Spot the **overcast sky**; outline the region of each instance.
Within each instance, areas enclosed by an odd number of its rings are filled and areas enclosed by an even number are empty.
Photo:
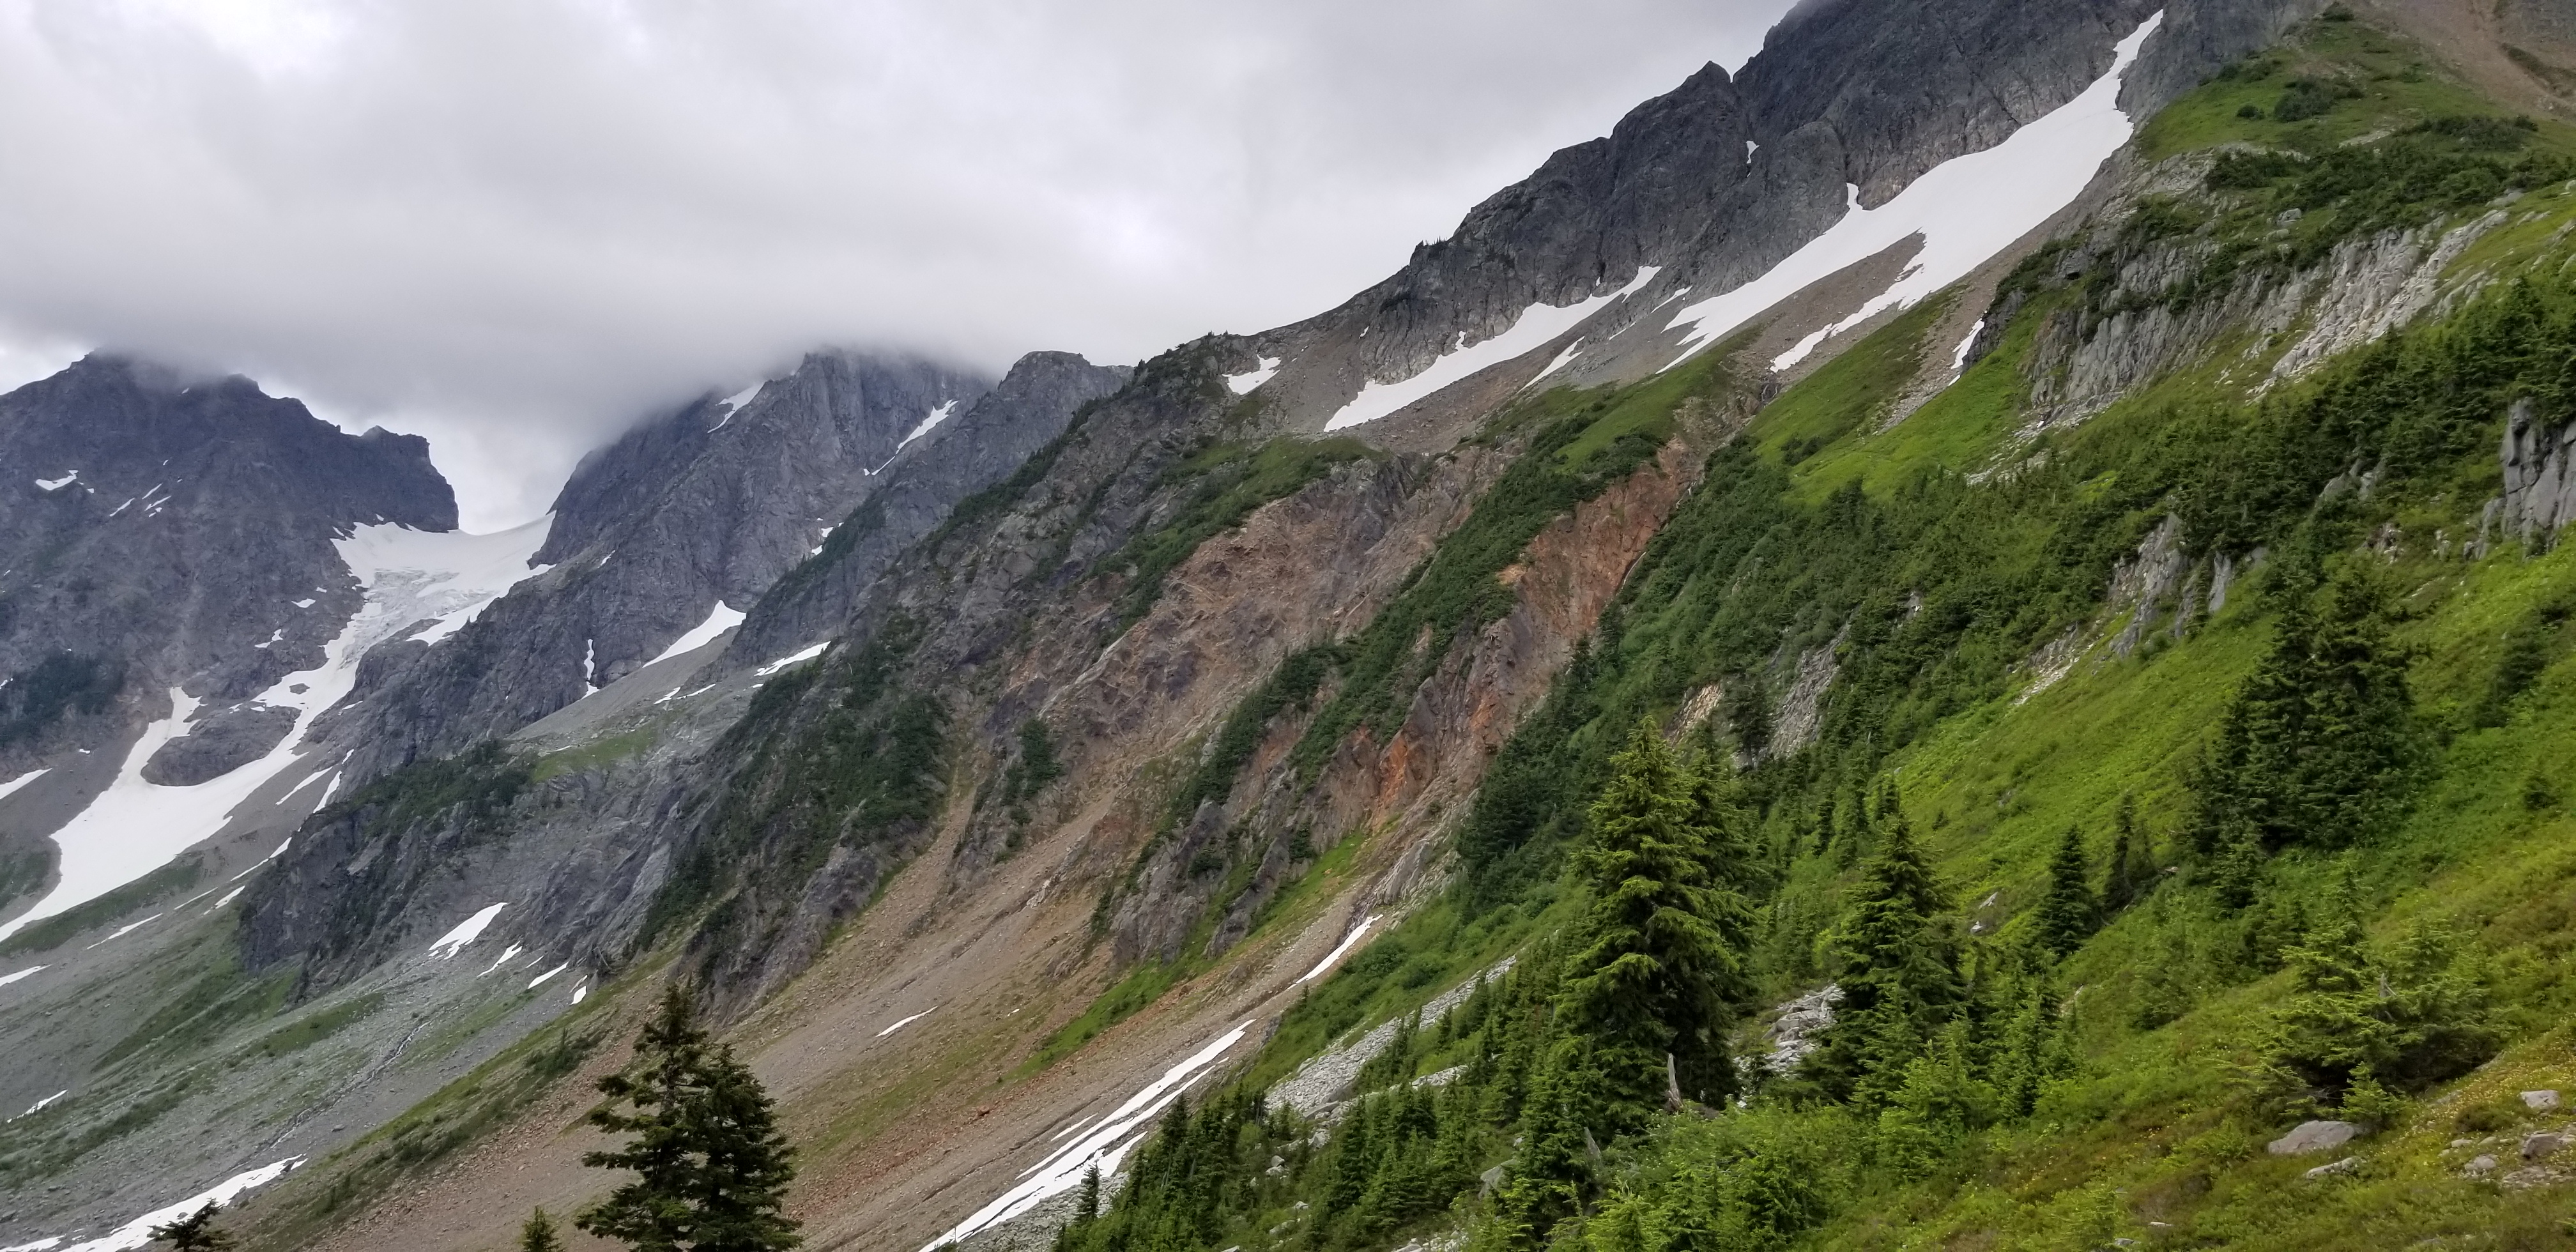
[[[540,513],[577,456],[657,404],[743,385],[819,343],[912,347],[999,369],[1023,351],[1054,347],[1127,363],[1209,330],[1254,331],[1318,312],[1398,267],[1413,244],[1445,235],[1469,206],[1711,60],[1740,67],[1789,0],[653,0],[0,0],[0,389],[41,376],[97,345],[250,375],[353,429],[376,423],[428,435],[476,530]]]

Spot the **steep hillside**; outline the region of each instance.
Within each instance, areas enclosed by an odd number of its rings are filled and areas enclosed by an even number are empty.
[[[602,1189],[575,1123],[641,999],[667,977],[694,981],[781,1101],[805,1169],[793,1206],[818,1246],[1318,1247],[2077,1246],[2567,1245],[2561,1115],[2519,1093],[2565,1087],[2558,588],[2576,138],[2364,9],[2299,5],[1844,4],[1804,7],[1739,76],[1709,70],[1485,204],[1386,283],[1304,324],[1186,344],[1121,376],[1042,356],[898,455],[856,509],[689,658],[598,672],[599,636],[526,596],[554,672],[599,681],[428,750],[322,810],[240,899],[238,931],[174,930],[194,955],[120,991],[198,1007],[97,1042],[82,1097],[35,1114],[7,1177],[77,1187],[3,1230],[36,1236],[137,1206],[136,1127],[184,1141],[240,1108],[272,1138],[187,1165],[169,1198],[297,1151],[312,1162],[241,1215],[268,1247],[492,1247],[529,1204],[575,1208]],[[37,976],[13,1009],[61,1013],[80,986]],[[2263,1149],[2304,1120],[2329,1156]],[[1120,1199],[1079,1217],[1089,1164]],[[1006,400],[1054,424],[971,420]]]

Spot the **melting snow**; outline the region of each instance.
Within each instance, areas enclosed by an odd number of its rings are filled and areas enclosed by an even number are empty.
[[[589,989],[586,981],[575,988],[571,998],[571,1003],[577,1005],[585,999]]]
[[[67,473],[61,478],[49,480],[40,478],[33,480],[36,486],[49,493],[60,489],[77,481],[79,471],[75,469]]]
[[[1566,333],[1614,301],[1640,290],[1659,273],[1659,267],[1643,266],[1625,287],[1563,307],[1534,303],[1524,311],[1509,330],[1474,345],[1465,344],[1463,331],[1452,349],[1419,374],[1395,383],[1370,382],[1326,423],[1326,430],[1336,430],[1384,417],[1484,369],[1518,357]]]
[[[533,990],[562,973],[569,968],[569,961],[555,967],[537,976],[527,984],[527,990]]]
[[[585,639],[585,653],[583,665],[586,694],[598,692],[599,688],[596,678],[595,653],[595,639]]]
[[[473,942],[506,906],[504,902],[490,905],[466,919],[430,945],[428,951],[441,959],[451,957],[463,948]]]
[[[526,564],[550,527],[550,517],[494,535],[422,532],[391,524],[362,526],[333,545],[366,592],[365,605],[327,646],[320,666],[286,675],[254,700],[297,712],[296,724],[265,757],[211,780],[187,787],[163,787],[142,780],[141,769],[162,746],[179,735],[200,703],[177,688],[171,690],[172,714],[146,727],[108,790],[51,836],[61,851],[59,883],[30,912],[0,926],[0,939],[34,921],[59,914],[131,881],[221,831],[237,805],[295,764],[312,721],[353,691],[359,659],[372,647],[398,635],[423,618],[436,617],[437,625],[415,637],[429,642],[455,631],[513,584],[538,572]]]
[[[774,661],[756,670],[756,675],[765,677],[788,667],[817,657],[831,645],[829,641],[811,646],[794,654]]]
[[[5,986],[30,976],[49,967],[44,965],[38,965],[0,976],[0,986]]]
[[[705,620],[676,639],[649,662],[649,666],[695,650],[711,642],[743,621],[746,616],[744,612],[730,608],[720,599]]]
[[[1668,328],[1691,327],[1683,349],[1666,370],[1812,284],[1914,237],[1922,247],[1903,275],[1844,319],[1802,341],[1773,361],[1774,370],[1795,365],[1831,334],[1851,328],[1883,311],[1911,304],[1955,282],[2060,211],[2088,185],[2099,165],[2129,140],[2135,127],[2116,102],[2122,78],[2164,16],[2159,11],[2118,44],[2113,67],[2071,102],[2021,128],[1996,147],[1952,159],[1923,174],[1893,199],[1876,209],[1860,208],[1855,187],[1846,214],[1834,226],[1754,281],[1679,309]]]
[[[49,767],[36,770],[5,783],[0,783],[0,799],[3,799],[37,780],[49,772]]]
[[[711,683],[693,690],[683,691],[677,688],[657,700],[656,704],[667,704],[675,700],[686,699],[713,689],[716,684]]]
[[[958,402],[954,400],[947,400],[936,406],[898,443],[898,449],[925,435],[948,417],[956,409]]]
[[[210,911],[219,910],[233,902],[247,888],[241,887],[236,887],[216,902]]]
[[[37,1101],[22,1113],[19,1117],[31,1116],[54,1104],[69,1093],[67,1088]]]
[[[163,914],[157,913],[120,928],[101,939],[87,946],[87,948],[95,948],[131,932],[160,918]]]
[[[1984,318],[1979,318],[1954,350],[1950,368],[1951,376],[1956,377],[1965,371],[1965,359],[1977,338],[1982,333],[1986,324]]]
[[[503,954],[489,967],[476,976],[479,978],[496,971],[520,954],[523,950],[522,946],[514,943],[508,946]]]
[[[723,419],[709,429],[709,433],[720,430],[743,411],[766,385],[766,380],[759,381],[724,399],[722,403],[728,407]]]
[[[1096,1162],[1104,1177],[1113,1175],[1141,1134],[1137,1134],[1191,1083],[1204,1074],[1208,1066],[1245,1037],[1249,1026],[1238,1026],[1171,1068],[1100,1121],[1097,1126],[1022,1173],[1024,1180],[922,1248],[924,1252],[965,1238],[1021,1215],[1040,1202],[1078,1186],[1086,1170]]]
[[[235,875],[232,881],[238,881],[261,868],[284,854],[293,845],[291,836],[284,841],[265,858]]]
[[[1258,357],[1256,370],[1225,376],[1225,383],[1235,395],[1245,395],[1258,388],[1276,375],[1282,363],[1282,358],[1268,357]]]
[[[934,1005],[933,1008],[898,1020],[878,1032],[875,1037],[883,1038],[936,1010]]]
[[[190,1215],[210,1202],[220,1207],[230,1203],[246,1192],[267,1185],[303,1163],[306,1158],[297,1156],[233,1176],[208,1190],[174,1204],[142,1215],[101,1237],[63,1248],[60,1252],[133,1252],[151,1245],[151,1229]],[[57,1238],[19,1246],[30,1251],[55,1247],[61,1241]]]
[[[1373,915],[1366,918],[1315,966],[1295,980],[1292,986],[1310,981],[1326,973],[1352,949],[1374,925],[1379,918]]]

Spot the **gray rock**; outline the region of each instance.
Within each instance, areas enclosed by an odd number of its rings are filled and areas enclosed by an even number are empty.
[[[2303,1155],[2330,1150],[2341,1146],[2364,1133],[2364,1126],[2344,1121],[2314,1120],[2301,1124],[2268,1145],[2268,1151],[2274,1155],[2288,1156]]]
[[[2334,1176],[2348,1176],[2357,1172],[2362,1161],[2359,1156],[2351,1156],[2307,1170],[2304,1174],[2305,1178],[2316,1179]]]
[[[2528,1109],[2538,1112],[2553,1111],[2560,1107],[2561,1101],[2560,1093],[2553,1089],[2520,1092],[2520,1098]]]
[[[2481,1154],[2470,1161],[2462,1168],[2463,1175],[2470,1177],[2483,1177],[2495,1170],[2499,1163],[2495,1156],[2487,1154]]]
[[[293,727],[297,716],[293,709],[249,702],[192,721],[187,733],[169,741],[146,763],[141,773],[145,781],[164,786],[189,786],[216,778],[263,756],[278,745]]]
[[[2549,1157],[2564,1148],[2568,1140],[2567,1135],[2557,1132],[2541,1132],[2527,1136],[2520,1145],[2520,1154],[2525,1161],[2535,1161]]]

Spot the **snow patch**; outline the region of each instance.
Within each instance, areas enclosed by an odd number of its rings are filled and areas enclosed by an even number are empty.
[[[1261,386],[1277,374],[1283,362],[1283,358],[1269,357],[1257,357],[1257,369],[1238,374],[1225,375],[1224,379],[1231,392],[1239,396],[1247,394]]]
[[[138,921],[125,925],[99,940],[85,947],[93,949],[159,919],[163,914],[156,913]]]
[[[40,972],[49,967],[44,965],[38,965],[0,976],[0,986],[5,986]]]
[[[478,978],[495,972],[515,958],[523,951],[522,946],[514,943],[508,946],[503,954],[489,967],[477,975]]]
[[[2119,43],[2112,68],[2072,101],[2020,129],[1993,148],[1951,159],[1920,176],[1894,199],[1874,210],[1860,207],[1856,187],[1849,191],[1849,206],[1842,220],[1757,279],[1679,310],[1666,329],[1690,328],[1682,351],[1664,368],[1668,370],[1812,284],[1912,238],[1923,242],[1911,266],[1887,289],[1863,302],[1855,311],[1774,359],[1775,371],[1795,365],[1831,334],[1852,328],[1882,312],[1911,305],[1957,281],[2059,212],[2089,184],[2097,168],[2132,137],[2135,123],[2117,106],[2121,79],[2164,17],[2160,10]]]
[[[730,608],[720,600],[715,605],[705,620],[679,637],[647,663],[647,667],[695,650],[706,645],[741,623],[747,617],[744,612]]]
[[[933,1008],[898,1020],[878,1032],[875,1037],[882,1038],[887,1036],[936,1010],[934,1005]]]
[[[1366,918],[1318,963],[1295,981],[1292,986],[1302,984],[1325,974],[1345,956],[1365,935],[1379,919],[1373,915]]]
[[[188,1216],[208,1204],[226,1206],[246,1192],[267,1185],[303,1164],[305,1157],[297,1156],[238,1174],[197,1195],[139,1216],[101,1237],[64,1248],[61,1252],[135,1252],[151,1244],[151,1229]],[[50,1248],[59,1243],[59,1238],[19,1246],[29,1250]]]
[[[726,406],[725,416],[713,427],[709,428],[709,434],[720,430],[743,411],[766,385],[766,380],[761,380],[720,401]]]
[[[897,444],[898,449],[925,435],[947,418],[957,408],[958,402],[952,399],[938,404]]]
[[[1247,1035],[1249,1024],[1238,1026],[1174,1066],[1103,1118],[1094,1129],[1055,1151],[1022,1174],[1024,1180],[924,1246],[924,1252],[958,1241],[1023,1214],[1044,1200],[1078,1186],[1086,1170],[1096,1163],[1104,1177],[1114,1175],[1127,1152],[1142,1138],[1140,1131],[1213,1063]]]
[[[0,926],[0,937],[91,900],[144,874],[222,831],[236,807],[296,763],[313,720],[353,692],[360,659],[377,644],[405,635],[422,618],[438,619],[431,629],[414,636],[428,643],[455,631],[516,583],[541,571],[527,565],[552,523],[550,515],[524,526],[490,535],[416,531],[394,524],[362,525],[333,545],[366,594],[364,605],[326,646],[320,666],[287,674],[253,701],[296,711],[296,724],[265,757],[194,786],[166,787],[144,781],[141,769],[161,747],[180,735],[200,702],[176,687],[171,690],[172,714],[147,726],[108,789],[51,836],[60,850],[60,881],[30,912]]]
[[[69,1094],[68,1088],[37,1101],[20,1114],[20,1118],[34,1115],[57,1102]],[[10,1118],[14,1121],[18,1118]]]
[[[466,919],[430,945],[428,951],[440,959],[451,957],[478,937],[507,905],[503,902],[490,905]]]
[[[586,981],[575,988],[571,998],[571,1003],[577,1005],[581,1003],[586,998],[589,988]]]
[[[1517,358],[1561,336],[1612,303],[1641,289],[1659,273],[1659,266],[1643,266],[1626,286],[1564,307],[1535,303],[1525,309],[1509,330],[1474,345],[1466,345],[1463,331],[1454,346],[1426,369],[1409,378],[1393,383],[1370,382],[1325,424],[1328,431],[1342,429],[1390,415],[1484,369]]]
[[[246,889],[245,887],[236,887],[217,901],[210,911],[219,910],[231,903],[241,895]]]
[[[811,646],[794,654],[774,661],[754,671],[757,676],[766,677],[786,668],[819,657],[830,645],[830,640]]]
[[[656,704],[667,704],[677,700],[688,699],[713,689],[717,684],[711,683],[693,690],[683,691],[677,688],[657,700]]]
[[[596,671],[595,656],[595,639],[585,639],[585,654],[583,663],[585,694],[593,694],[599,690]]]
[[[570,962],[565,962],[537,976],[527,984],[527,990],[533,990],[567,970]]]
[[[50,767],[38,769],[5,783],[0,783],[0,799],[4,799],[50,772]]]
[[[38,488],[49,493],[56,491],[77,481],[79,472],[75,469],[70,471],[60,478],[48,480],[40,478],[33,480]]]

